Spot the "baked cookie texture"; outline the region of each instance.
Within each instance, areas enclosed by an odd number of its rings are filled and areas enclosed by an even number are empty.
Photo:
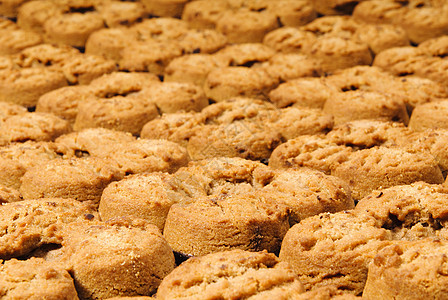
[[[252,252],[240,250],[218,252],[200,257],[189,259],[164,278],[157,293],[157,299],[188,299],[209,299],[219,297],[226,299],[247,297],[248,298],[284,298],[295,297],[303,292],[303,286],[287,264],[279,261],[277,257],[271,253],[263,252]]]

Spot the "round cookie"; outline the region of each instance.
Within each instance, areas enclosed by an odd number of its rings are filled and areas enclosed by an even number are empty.
[[[121,53],[122,57],[118,63],[120,70],[127,71],[146,71],[157,75],[162,76],[166,67],[172,59],[181,56],[182,52],[181,47],[177,41],[165,42],[155,40],[153,41],[139,42],[135,42],[132,47],[125,47]]]
[[[390,230],[394,240],[417,240],[429,237],[435,237],[446,238],[446,228],[447,214],[446,205],[448,202],[448,188],[444,185],[429,184],[424,182],[416,182],[409,185],[402,185],[376,190],[372,192],[360,200],[355,208],[354,212],[367,214],[373,217],[377,220],[378,226]]]
[[[77,13],[71,13],[59,14],[51,16],[44,22],[43,28],[45,33],[44,37],[47,43],[69,45],[75,47],[83,48],[90,34],[104,27],[104,21],[100,14],[94,11],[95,12]]]
[[[327,212],[333,213],[338,211],[354,209],[354,202],[351,197],[351,193],[350,189],[346,183],[338,178],[328,175],[316,170],[311,170],[307,168],[302,168],[295,170],[282,170],[274,173],[268,184],[263,187],[263,191],[271,193],[277,197],[277,201],[289,207],[291,211],[289,221],[291,226],[308,217],[316,215],[320,213]]]
[[[181,17],[184,7],[188,0],[142,0],[141,2],[145,9],[146,13],[153,16],[164,17],[170,17],[177,18]]]
[[[36,104],[40,96],[50,91],[68,85],[66,78],[62,72],[55,70],[51,70],[47,68],[33,67],[35,68],[15,69],[8,69],[0,70],[0,88],[2,92],[0,96],[0,101],[15,103],[27,107],[34,107]]]
[[[328,85],[320,78],[312,78],[307,77],[303,78],[299,78],[291,80],[281,84],[269,93],[269,97],[270,101],[280,108],[289,107],[289,106],[296,107],[323,108],[325,103],[332,93],[332,87]]]
[[[355,39],[359,39],[360,41],[369,45],[369,47],[374,54],[377,54],[384,50],[395,47],[409,46],[410,42],[405,30],[401,26],[389,24],[366,24],[359,27],[355,34]]]
[[[127,27],[119,27],[117,28],[106,28],[100,29],[92,33],[87,40],[85,46],[85,54],[97,55],[102,57],[106,59],[110,59],[118,63],[122,57],[122,52],[125,48],[129,47],[137,39],[138,35]]]
[[[0,184],[0,205],[4,204],[5,203],[9,203],[21,201],[23,200],[22,197],[18,191],[12,188],[6,186],[2,184]]]
[[[361,1],[354,9],[352,14],[354,19],[361,21],[375,24],[382,23],[401,23],[405,10],[402,3],[393,1],[374,0],[372,1]]]
[[[172,113],[184,111],[186,112],[193,111],[200,111],[208,105],[208,100],[202,88],[199,86],[189,83],[167,82],[156,84],[154,84],[148,87],[145,91],[146,100],[154,104],[160,113]],[[139,134],[142,128],[138,132]]]
[[[25,260],[21,260],[13,259],[5,261],[0,265],[0,297],[7,299],[78,299],[78,295],[74,285],[73,280],[70,275],[66,270],[55,264],[48,262],[41,258],[32,258]]]
[[[261,69],[256,69],[241,67],[227,67],[212,70],[208,75],[204,85],[204,90],[208,98],[209,98],[216,102],[223,101],[235,97],[249,97],[261,99],[266,99],[267,93],[278,85],[278,79],[271,76],[265,71]]]
[[[352,39],[356,31],[361,24],[350,16],[344,15],[346,16],[322,16],[303,26],[301,29],[314,33],[318,37],[339,37],[347,40]]]
[[[311,290],[326,286],[333,286],[356,295],[362,294],[367,275],[368,266],[377,252],[382,248],[390,244],[391,235],[389,231],[376,226],[376,220],[372,217],[365,215],[358,215],[349,210],[332,214],[326,213],[307,218],[295,225],[288,231],[283,240],[279,257],[281,261],[289,263],[303,284],[306,290]]]
[[[229,43],[254,43],[261,42],[267,33],[279,27],[276,15],[269,12],[257,12],[242,9],[234,11],[225,11],[218,20],[216,24],[216,30],[226,35]]]
[[[29,141],[22,143],[14,143],[7,146],[0,147],[0,184],[18,190],[20,187],[21,183],[20,179],[29,168],[42,164],[44,164],[51,160],[61,158],[63,154],[70,156],[69,150],[63,146],[58,145],[54,143]]]
[[[266,10],[276,15],[281,26],[285,26],[296,27],[306,24],[315,19],[317,16],[316,12],[313,7],[312,3],[306,1],[284,0],[278,1],[266,1],[267,5]],[[252,1],[256,3],[262,1]]]
[[[140,20],[145,17],[145,13],[143,5],[139,2],[133,2],[111,1],[106,1],[105,3],[101,3],[95,7],[103,19],[107,27],[112,28],[110,27],[128,26]]]
[[[348,160],[336,166],[331,174],[347,181],[352,191],[352,195],[355,200],[361,199],[372,191],[381,187],[384,188],[399,185],[408,184],[418,181],[424,181],[430,183],[441,183],[444,181],[442,173],[437,163],[432,155],[427,152],[417,152],[400,148],[374,147],[375,148],[366,149],[353,152],[348,158]]]
[[[34,112],[19,115],[11,116],[2,123],[0,127],[0,144],[7,144],[15,142],[22,142],[30,140],[37,141],[52,141],[61,135],[72,131],[70,124],[66,121],[49,113],[44,113]]]
[[[382,249],[375,257],[369,267],[367,282],[363,293],[363,297],[375,298],[376,297],[385,297],[399,299],[420,299],[427,298],[442,299],[447,297],[446,284],[447,279],[446,266],[446,253],[448,249],[448,245],[445,240],[435,239],[425,239],[425,240],[406,242],[401,242]]]
[[[137,23],[130,27],[131,34],[137,36],[137,40],[142,41],[149,41],[153,39],[164,41],[174,40],[184,34],[189,30],[188,23],[178,19],[174,18],[164,17],[154,18],[146,19],[139,23]]]
[[[80,222],[69,224],[62,234],[64,239],[62,248],[47,255],[47,260],[53,261],[69,268],[80,298],[85,299],[104,299],[116,296],[124,296],[151,295],[155,293],[162,279],[172,271],[175,263],[173,253],[167,242],[163,238],[157,227],[140,220],[117,219],[106,222]]]
[[[266,34],[263,39],[263,43],[272,48],[278,52],[285,53],[309,53],[312,46],[316,41],[316,36],[311,32],[303,30],[298,28],[290,27],[281,27]]]
[[[2,1],[0,4],[0,15],[10,18],[13,18],[17,16],[17,12],[20,6],[24,3],[28,1],[29,0],[9,0],[5,1]]]
[[[304,135],[293,139],[291,139],[274,149],[269,159],[269,166],[275,168],[297,168],[306,167],[318,170],[326,174],[330,174],[332,169],[344,161],[346,161],[353,150],[352,148],[344,145],[339,145],[321,135]]]
[[[9,55],[17,53],[26,48],[34,46],[39,44],[43,41],[39,34],[30,31],[26,31],[21,29],[11,30],[5,29],[1,30],[0,28],[0,55]]]
[[[173,59],[165,69],[164,82],[180,82],[191,83],[202,87],[203,86],[208,74],[215,68],[222,68],[229,65],[229,59],[226,57],[215,55],[198,53],[200,54],[188,54]]]
[[[24,114],[28,112],[26,108],[20,105],[7,102],[0,102],[0,125],[8,118],[12,116]]]
[[[214,298],[230,299],[235,298],[257,298],[276,299],[293,297],[294,298],[303,292],[303,286],[287,264],[280,262],[275,255],[265,252],[251,252],[239,250],[232,250],[219,252],[196,258],[191,258],[178,267],[163,280],[157,292],[157,299],[168,299],[188,297],[197,299]]]
[[[446,111],[448,110],[448,100],[443,100],[445,101],[440,101],[427,103],[416,106],[413,111],[411,117],[409,121],[409,128],[415,131],[423,131],[427,129],[436,129],[441,128],[446,129],[448,126],[446,115]]]
[[[230,8],[230,7],[226,0],[216,1],[211,2],[206,0],[200,0],[196,1],[191,1],[186,4],[183,10],[181,19],[187,22],[190,28],[201,29],[214,29],[218,20],[223,12]]]
[[[307,56],[302,54],[288,53],[279,53],[270,58],[269,61],[263,63],[257,66],[263,69],[272,76],[278,78],[282,82],[291,80],[302,77],[318,77],[323,73],[319,64],[317,61]]]
[[[77,131],[89,128],[100,127],[122,131],[129,132],[137,136],[145,124],[159,115],[156,105],[147,99],[148,96],[144,90],[129,93],[124,96],[119,95],[108,98],[92,97],[88,97],[78,104],[78,112],[73,127]]]
[[[357,90],[341,93],[333,93],[331,97],[326,100],[322,111],[333,116],[335,124],[342,124],[351,121],[363,119],[371,119],[402,122],[406,125],[409,120],[405,103],[395,95],[377,92],[373,92]]]
[[[1,242],[0,247],[0,259],[6,259],[23,256],[40,247],[46,244],[59,244],[62,242],[61,229],[68,223],[86,219],[87,220],[97,218],[97,214],[93,208],[87,203],[82,203],[72,199],[50,198],[45,198],[36,200],[28,200],[0,205],[0,209],[2,216],[0,224],[3,233],[0,238]]]
[[[51,17],[58,14],[62,14],[63,7],[56,2],[45,0],[36,0],[32,1],[28,1],[20,6],[18,10],[17,17],[17,23],[22,29],[35,32],[41,35],[45,34],[44,33],[44,23]]]
[[[135,141],[136,138],[129,133],[111,130],[112,129],[100,128],[98,127],[70,133],[58,137],[55,141],[57,144],[67,148],[77,157],[89,156],[93,156],[101,154],[106,149],[110,148],[112,144],[121,143],[129,143]]]
[[[350,39],[345,39],[338,36],[324,36],[319,38],[318,38],[309,51],[309,55],[317,61],[319,62],[321,67],[324,72],[328,72],[351,67],[358,65],[370,65],[373,60],[369,49],[366,44],[362,44]]]
[[[227,44],[227,40],[226,36],[219,32],[215,30],[211,29],[191,29],[186,32],[178,37],[177,40],[182,51],[182,53],[190,54],[199,53],[213,53],[223,48]]]
[[[242,43],[238,44],[229,45],[217,52],[216,55],[219,57],[224,57],[230,60],[228,64],[230,66],[243,66],[250,67],[255,64],[262,62],[268,61],[276,52],[270,47],[260,43]]]
[[[109,184],[103,191],[99,207],[99,213],[102,220],[106,220],[123,216],[127,216],[133,219],[138,218],[147,220],[150,223],[156,225],[162,232],[165,224],[166,217],[171,206],[176,203],[185,203],[192,202],[194,197],[206,194],[202,186],[191,180],[188,184],[181,181],[179,177],[164,173],[145,173],[126,177],[125,179]]]
[[[190,205],[174,204],[169,211],[164,228],[164,236],[174,251],[187,255],[201,256],[210,253],[232,249],[239,249],[251,251],[260,251],[265,249],[269,252],[278,252],[284,235],[289,228],[288,217],[289,209],[275,200],[269,193],[259,192],[254,192],[243,194],[222,194],[198,199]]]
[[[20,191],[24,198],[27,199],[50,197],[73,198],[79,201],[92,201],[96,206],[99,203],[103,189],[111,182],[122,179],[123,175],[116,165],[107,160],[91,157],[85,157],[83,158],[78,158],[58,160],[52,160],[43,165],[39,165],[32,168],[28,169],[21,179]]]
[[[394,75],[398,76],[402,76],[416,74],[426,63],[427,57],[419,48],[408,46],[410,47],[396,47],[387,49],[377,54],[374,59],[372,65],[380,68]]]

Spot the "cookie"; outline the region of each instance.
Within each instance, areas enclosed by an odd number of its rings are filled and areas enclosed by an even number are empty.
[[[219,32],[215,30],[211,29],[192,29],[187,31],[183,34],[178,37],[177,40],[183,53],[189,54],[198,53],[213,53],[223,48],[227,44],[227,40],[226,36]]]
[[[52,141],[61,135],[73,131],[70,125],[67,121],[48,113],[33,112],[24,114],[12,116],[5,120],[0,127],[0,144],[4,145],[15,142],[22,142],[30,140],[33,141]]]
[[[164,278],[157,292],[157,299],[167,299],[188,297],[200,299],[218,297],[224,299],[250,297],[255,298],[284,298],[295,297],[303,292],[303,287],[288,265],[279,261],[275,255],[265,252],[253,252],[238,250],[219,252],[200,257],[189,259]],[[217,276],[218,280],[211,280]]]
[[[324,36],[319,38],[318,38],[309,51],[309,55],[320,63],[321,68],[325,72],[330,72],[339,69],[352,67],[358,65],[370,65],[372,62],[372,57],[367,45],[359,43],[353,40],[347,39],[337,36]]]
[[[36,68],[14,69],[8,69],[0,70],[0,87],[2,90],[0,97],[0,101],[15,103],[27,107],[34,107],[36,104],[40,96],[50,91],[68,85],[67,80],[62,72],[45,68],[35,67]]]
[[[364,291],[363,296],[371,298],[379,297],[387,297],[399,299],[420,299],[430,297],[441,299],[446,297],[446,254],[447,244],[445,240],[433,239],[426,239],[424,240],[398,243],[382,249],[375,257],[369,267],[368,277]]]
[[[193,201],[196,196],[206,194],[202,187],[193,181],[188,184],[181,181],[182,176],[176,177],[172,175],[164,173],[146,173],[144,174],[137,174],[116,182],[109,184],[103,191],[99,207],[99,213],[102,220],[125,216],[144,219],[150,223],[156,225],[162,232],[165,224],[166,217],[171,206],[176,203],[188,203]]]
[[[320,17],[305,25],[300,29],[305,30],[313,33],[318,37],[339,37],[347,40],[352,39],[356,31],[361,24],[350,16],[345,15],[330,15]]]
[[[28,1],[26,0],[7,0],[9,1],[2,2],[0,6],[0,15],[10,18],[12,18],[16,17],[17,13],[17,11],[22,4]]]
[[[21,179],[20,191],[25,199],[30,199],[50,197],[71,198],[81,201],[88,201],[98,205],[103,190],[110,182],[122,179],[123,173],[118,169],[116,165],[103,159],[90,157],[79,158],[50,160],[45,164],[36,166],[27,170]]]
[[[216,55],[204,54],[198,53],[200,54],[188,54],[172,59],[165,69],[164,78],[164,82],[180,82],[191,83],[202,87],[208,75],[213,69],[225,67],[229,65],[229,58]]]
[[[347,161],[343,162],[335,167],[331,174],[347,181],[352,191],[353,198],[357,200],[362,198],[375,189],[413,183],[417,181],[424,181],[430,183],[441,183],[444,181],[442,173],[437,163],[432,155],[427,152],[415,152],[400,148],[375,147],[373,148],[356,151],[349,156]]]
[[[405,103],[399,98],[397,96],[384,93],[355,90],[356,91],[348,91],[344,93],[333,93],[331,97],[326,100],[322,111],[333,116],[335,124],[342,124],[349,121],[364,119],[370,119],[394,121],[401,122],[406,125],[409,121],[409,117],[407,112]]]
[[[16,190],[12,188],[6,186],[2,184],[0,184],[0,204],[16,202],[21,201],[23,200],[19,192]]]
[[[174,251],[187,255],[198,256],[231,249],[238,249],[250,251],[260,251],[265,249],[269,252],[278,253],[283,236],[289,228],[288,217],[288,208],[277,202],[269,193],[253,192],[254,193],[220,195],[201,198],[190,204],[176,204],[172,205],[167,217],[164,229],[164,236]]]
[[[316,18],[317,14],[312,4],[306,1],[283,0],[279,1],[266,1],[267,3],[266,10],[276,15],[281,26],[292,27],[297,27],[308,23]],[[252,1],[256,3],[261,1]]]
[[[30,258],[32,259],[22,260],[13,259],[5,261],[0,265],[0,296],[11,299],[32,299],[45,298],[50,299],[54,298],[65,299],[78,299],[78,295],[74,285],[73,280],[70,275],[66,270],[55,264],[48,262],[41,258]]]
[[[307,218],[295,225],[288,231],[283,240],[279,256],[280,260],[289,263],[303,284],[306,290],[313,290],[325,286],[332,286],[355,295],[361,295],[367,278],[368,266],[380,249],[390,244],[391,235],[388,230],[376,226],[376,221],[373,217],[366,215],[358,215],[350,211],[331,213],[326,213]]]
[[[318,108],[322,109],[325,103],[332,93],[332,87],[328,85],[320,78],[315,78],[306,77],[290,80],[281,84],[276,88],[269,92],[269,97],[270,101],[280,108],[292,106],[293,107],[301,107]]]
[[[69,270],[73,278],[79,297],[83,299],[104,299],[116,296],[124,296],[151,295],[155,293],[162,279],[174,269],[174,257],[173,252],[156,227],[141,220],[116,219],[105,222],[80,222],[69,224],[64,230],[62,248],[46,254],[46,259],[59,264]]]
[[[26,108],[20,105],[6,102],[0,102],[0,125],[8,118],[12,116],[24,114],[28,112]]]
[[[377,54],[384,50],[391,48],[409,46],[410,42],[406,32],[401,26],[389,24],[367,24],[358,27],[355,33],[355,38],[368,45],[371,51],[375,54]]]
[[[145,8],[145,12],[152,16],[163,17],[170,17],[177,18],[181,17],[183,9],[188,0],[143,0],[141,2]]]
[[[374,24],[383,23],[400,23],[406,10],[403,6],[403,4],[398,2],[392,1],[372,0],[374,1],[361,1],[354,9],[352,14],[354,19]]]
[[[312,46],[316,41],[317,38],[314,33],[297,28],[291,27],[281,27],[270,32],[266,34],[263,39],[263,43],[279,52],[284,53],[308,53]]]
[[[208,105],[208,100],[202,88],[199,86],[189,83],[167,82],[157,84],[153,84],[146,89],[144,94],[147,101],[154,103],[160,113],[172,113],[184,111],[184,112],[195,111],[200,111]],[[142,130],[139,127],[138,133]]]
[[[209,98],[216,102],[223,101],[235,97],[248,97],[262,99],[266,99],[267,93],[278,85],[278,79],[268,74],[265,70],[241,67],[226,67],[212,70],[208,75],[204,85],[204,90],[208,98]]]
[[[227,38],[229,43],[254,43],[261,42],[267,33],[279,27],[276,15],[269,12],[254,12],[242,9],[235,11],[225,11],[218,20],[216,24],[216,30],[224,34]],[[244,19],[244,23],[240,21]]]
[[[215,1],[212,3],[208,1],[204,0],[197,1],[193,1],[186,3],[181,16],[182,20],[188,23],[190,28],[201,29],[214,29],[218,20],[223,12],[230,8],[229,4],[225,1]]]
[[[419,69],[423,67],[427,58],[427,57],[419,48],[408,46],[410,47],[396,47],[387,49],[383,51],[376,55],[373,61],[372,65],[379,67],[395,75],[400,76],[411,75],[416,74]]]
[[[122,51],[129,46],[137,39],[138,35],[126,27],[115,27],[113,28],[106,28],[100,29],[90,34],[85,44],[85,53],[88,54],[97,55],[107,59],[110,59],[118,63],[122,57]]]
[[[270,58],[268,62],[265,62],[259,65],[260,68],[265,70],[272,76],[278,78],[280,82],[284,82],[298,78],[303,77],[318,77],[323,73],[319,64],[316,60],[310,58],[305,55],[301,54],[289,53],[285,54],[281,53],[277,54]]]
[[[4,186],[19,190],[21,183],[20,179],[26,171],[32,167],[42,164],[44,164],[53,159],[59,159],[65,155],[68,157],[72,155],[69,150],[63,146],[54,143],[46,142],[40,142],[28,141],[21,143],[14,143],[7,146],[0,147],[0,183]]]
[[[416,106],[413,111],[409,123],[409,128],[415,131],[422,131],[426,129],[430,129],[447,128],[446,120],[445,116],[445,112],[448,108],[448,100],[443,100],[445,101],[440,101],[427,103]]]
[[[146,16],[144,8],[142,4],[138,2],[129,2],[113,1],[109,1],[104,3],[100,3],[96,8],[103,19],[107,27],[117,27],[125,25],[128,26],[140,20]]]
[[[351,14],[353,10],[356,6],[358,3],[362,2],[362,0],[354,1],[344,0],[340,1],[322,0],[316,0],[313,4],[315,10],[319,13],[325,15],[334,15],[347,14]]]
[[[129,132],[137,136],[145,124],[159,115],[156,105],[147,99],[147,93],[143,90],[132,92],[126,95],[112,95],[106,98],[100,97],[87,97],[78,104],[78,110],[73,127],[76,130],[82,130],[88,128],[100,127],[122,131]]]
[[[121,58],[118,64],[120,70],[127,71],[146,71],[157,75],[162,76],[166,67],[172,59],[182,55],[182,51],[180,46],[177,42],[173,41],[169,43],[157,41],[148,42],[135,42],[132,47],[127,47],[123,49]]]
[[[223,56],[229,60],[228,66],[245,66],[249,67],[257,63],[268,61],[272,57],[274,56],[275,52],[272,48],[261,43],[243,43],[239,44],[228,45],[216,53],[217,57]]]
[[[8,55],[17,53],[26,48],[40,44],[43,41],[39,34],[29,31],[18,29],[14,30],[2,29],[0,32],[0,55]]]
[[[153,39],[166,41],[176,39],[185,33],[189,30],[187,22],[175,18],[165,17],[158,18],[154,18],[146,19],[139,23],[137,23],[130,27],[131,34],[136,34],[139,41],[147,41]]]
[[[293,139],[291,139],[274,149],[269,159],[269,166],[276,168],[297,168],[306,167],[318,170],[326,174],[330,174],[332,169],[341,163],[347,160],[353,150],[351,147],[343,145],[339,145],[329,139],[327,139],[322,135],[304,135]]]
[[[62,13],[63,7],[59,3],[51,1],[45,0],[37,0],[35,1],[28,1],[22,4],[19,8],[17,14],[17,23],[22,29],[35,32],[42,36],[44,33],[44,23],[51,17]]]
[[[430,184],[423,182],[416,182],[416,183],[375,190],[359,201],[354,211],[357,213],[364,213],[374,217],[377,221],[378,225],[391,231],[394,240],[418,240],[430,237],[434,237],[446,238],[446,229],[444,229],[446,222],[446,212],[445,205],[448,201],[448,189],[443,185]]]
[[[23,256],[43,245],[54,243],[59,245],[62,241],[61,231],[65,224],[79,220],[97,218],[97,215],[89,205],[72,199],[48,198],[34,200],[25,200],[18,202],[4,204],[0,206],[2,217],[1,227],[3,233],[1,238],[2,242],[0,248],[0,258],[5,259]]]
[[[104,27],[104,20],[98,12],[92,11],[94,12],[78,13],[79,12],[61,14],[52,16],[45,22],[43,27],[45,33],[44,37],[46,42],[50,43],[66,45],[83,48],[90,34]]]

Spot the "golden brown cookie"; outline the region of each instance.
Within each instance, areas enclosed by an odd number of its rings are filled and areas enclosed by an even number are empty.
[[[446,269],[446,253],[448,245],[445,240],[435,239],[426,239],[424,240],[398,243],[387,247],[381,250],[375,257],[369,267],[368,275],[366,285],[363,293],[363,297],[376,298],[376,297],[401,299],[419,299],[428,298],[442,299],[447,296],[446,285],[447,276]]]
[[[125,296],[150,295],[154,294],[162,279],[174,269],[174,255],[169,245],[163,238],[157,227],[138,219],[130,220],[121,218],[104,222],[81,222],[73,223],[66,227],[63,233],[63,247],[47,254],[46,259],[60,264],[68,269],[72,274],[80,299],[104,299],[116,296]]]
[[[291,139],[274,149],[269,159],[269,166],[276,168],[297,168],[306,167],[318,170],[327,174],[330,174],[332,169],[334,168],[342,162],[347,160],[349,155],[353,150],[352,148],[344,145],[339,145],[321,135],[304,135],[293,139]]]
[[[229,61],[229,66],[245,66],[249,67],[257,63],[268,61],[273,55],[274,57],[275,52],[272,48],[261,43],[243,43],[239,44],[228,45],[215,54],[219,57],[225,56]]]
[[[67,79],[61,71],[55,70],[51,70],[47,68],[33,67],[35,68],[15,69],[6,69],[0,70],[0,88],[2,92],[0,96],[0,101],[15,103],[27,107],[34,107],[36,104],[40,96],[50,91],[67,85]]]
[[[123,174],[114,163],[103,159],[91,157],[86,157],[82,158],[51,160],[45,164],[36,166],[28,169],[21,179],[20,191],[25,199],[33,199],[49,197],[72,198],[81,201],[90,201],[98,205],[103,190],[110,182],[122,179]]]
[[[70,157],[70,151],[64,146],[49,142],[40,142],[28,141],[23,143],[14,143],[7,146],[0,147],[0,183],[8,187],[13,188],[18,190],[21,184],[20,179],[28,169],[34,166],[46,163],[51,160],[60,158],[65,154]]]
[[[406,126],[409,121],[409,117],[407,112],[405,103],[400,98],[395,95],[377,92],[373,92],[357,90],[340,93],[333,93],[326,101],[323,108],[323,112],[333,116],[335,124],[342,124],[351,121],[365,119],[371,119],[387,121],[395,121],[404,123]]]
[[[260,12],[255,12],[243,9],[233,11],[225,11],[218,20],[216,24],[216,30],[226,35],[229,43],[253,43],[262,42],[265,34],[279,27],[276,15],[268,11]]]
[[[403,6],[403,3],[398,2],[394,1],[372,0],[370,1],[362,1],[354,8],[353,13],[353,18],[360,21],[376,24],[381,23],[401,23],[404,14],[406,10]]]
[[[391,236],[389,231],[376,225],[376,221],[373,217],[366,215],[358,215],[351,211],[345,211],[331,214],[326,213],[307,218],[292,227],[284,237],[279,257],[281,261],[289,263],[303,284],[306,290],[313,290],[325,286],[333,286],[356,295],[361,295],[367,276],[368,266],[377,252],[382,248],[390,244]]]
[[[291,80],[281,84],[269,93],[269,97],[270,101],[280,108],[292,106],[295,107],[323,108],[326,101],[332,95],[332,86],[328,85],[320,78],[314,78],[306,77],[304,78],[299,78]]]
[[[251,251],[260,251],[265,249],[274,253],[279,251],[281,240],[289,227],[288,218],[289,209],[276,201],[275,197],[265,192],[259,191],[245,194],[223,194],[201,198],[190,204],[174,204],[169,211],[164,228],[164,236],[174,251],[187,255],[201,255],[231,249],[239,249]]]
[[[303,286],[287,264],[280,262],[275,255],[265,252],[253,252],[237,250],[218,252],[201,257],[191,258],[178,267],[163,280],[157,292],[157,299],[168,299],[189,297],[193,299],[218,298],[226,299],[237,298],[252,298],[281,299],[294,298],[303,292]]]
[[[314,33],[297,28],[291,27],[281,27],[266,34],[263,39],[263,43],[279,52],[286,53],[308,53],[312,46],[316,41],[316,37]]]
[[[384,188],[398,185],[409,184],[418,181],[424,181],[428,183],[441,183],[444,181],[442,173],[437,163],[432,155],[427,152],[417,152],[400,148],[375,147],[368,149],[353,152],[348,158],[348,160],[336,166],[331,174],[347,181],[352,191],[352,195],[354,199],[359,200],[374,190],[380,188]]]
[[[16,202],[21,201],[23,200],[21,194],[16,190],[12,188],[6,186],[2,184],[0,184],[0,204]]]
[[[137,39],[138,35],[127,27],[118,27],[116,28],[104,28],[96,31],[91,34],[87,40],[85,46],[85,53],[90,54],[97,55],[107,59],[110,59],[118,63],[122,57],[122,50],[128,47]]]
[[[384,50],[395,47],[409,46],[410,42],[405,30],[401,26],[389,24],[366,24],[358,27],[355,33],[355,38],[359,39],[360,41],[369,45],[369,47],[374,54],[377,54]]]
[[[208,75],[204,85],[204,90],[208,98],[209,98],[216,102],[223,101],[235,97],[248,97],[262,99],[266,99],[267,93],[278,85],[278,79],[272,76],[263,69],[240,67],[227,67],[212,70]]]
[[[17,53],[26,48],[40,44],[43,41],[39,34],[33,32],[20,29],[11,30],[7,29],[0,29],[0,55],[8,55]]]
[[[141,2],[144,6],[146,13],[153,16],[164,17],[170,17],[177,18],[181,17],[183,9],[188,0],[142,0]]]
[[[447,129],[448,125],[446,115],[448,108],[448,100],[443,100],[445,101],[440,101],[427,103],[416,106],[413,111],[411,117],[409,121],[409,128],[415,131],[422,131],[428,129]]]
[[[228,40],[225,35],[215,30],[211,29],[190,29],[183,34],[178,37],[177,40],[182,51],[182,53],[190,54],[197,53],[213,53],[226,46]]]
[[[199,195],[207,195],[202,187],[195,181],[183,182],[184,177],[163,173],[146,173],[134,175],[108,185],[102,194],[99,209],[100,218],[105,221],[109,219],[124,216],[145,219],[150,223],[156,225],[162,232],[165,224],[166,217],[171,206],[176,203],[185,203],[192,202],[194,198]]]
[[[166,67],[164,77],[164,82],[182,82],[195,84],[202,87],[203,86],[208,74],[215,68],[222,68],[229,65],[229,58],[221,56],[208,54],[202,54],[188,54],[173,59]]]
[[[214,29],[218,20],[223,12],[230,8],[230,6],[226,0],[215,1],[211,2],[206,0],[199,0],[197,1],[191,1],[185,4],[182,14],[182,20],[188,23],[190,28],[203,29]]]
[[[18,10],[17,17],[17,23],[22,29],[35,32],[41,35],[45,34],[44,33],[44,23],[52,16],[62,13],[62,7],[57,2],[45,0],[37,0],[33,1],[28,1],[20,6]]]
[[[0,125],[8,118],[12,116],[24,114],[28,112],[26,108],[20,105],[6,102],[0,102]]]
[[[376,55],[372,64],[373,65],[381,68],[393,74],[398,76],[411,75],[415,74],[426,64],[427,57],[422,51],[416,47],[407,46],[409,47],[396,47],[387,49],[383,51]]]
[[[0,296],[5,299],[78,299],[78,295],[74,285],[73,280],[67,271],[56,264],[48,262],[41,258],[31,258],[26,260],[21,260],[13,259],[5,261],[0,265]]]
[[[313,2],[314,9],[319,13],[325,15],[334,15],[347,14],[351,14],[353,10],[356,6],[359,3],[363,1],[361,0],[352,1],[348,0],[317,0]]]
[[[84,203],[71,199],[49,198],[34,200],[28,200],[0,205],[0,210],[2,214],[1,226],[3,234],[0,238],[2,242],[0,245],[0,257],[3,259],[8,259],[12,257],[19,257],[27,254],[43,245],[54,243],[59,244],[63,241],[60,232],[66,224],[79,220],[97,218],[97,214],[89,204]]]
[[[103,3],[99,3],[96,8],[103,19],[107,27],[118,27],[124,25],[128,26],[140,20],[146,16],[143,5],[139,2],[126,2],[111,0],[113,1],[106,1]]]
[[[45,113],[33,112],[24,114],[12,116],[5,120],[0,127],[0,144],[4,145],[15,142],[22,142],[30,140],[35,141],[52,141],[61,135],[72,131],[70,124],[66,121],[50,113]]]
[[[13,18],[17,16],[17,12],[20,6],[24,3],[28,1],[29,0],[6,0],[8,1],[3,1],[0,5],[0,15],[10,18]]]

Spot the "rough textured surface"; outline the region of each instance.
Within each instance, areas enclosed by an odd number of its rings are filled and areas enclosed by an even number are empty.
[[[177,268],[163,280],[157,294],[157,299],[214,299],[218,298],[227,299],[239,298],[256,299],[286,299],[290,297],[294,297],[303,292],[303,286],[286,263],[280,262],[275,255],[265,252],[251,252],[239,250],[234,250],[223,252],[219,252],[200,257],[189,259]]]

